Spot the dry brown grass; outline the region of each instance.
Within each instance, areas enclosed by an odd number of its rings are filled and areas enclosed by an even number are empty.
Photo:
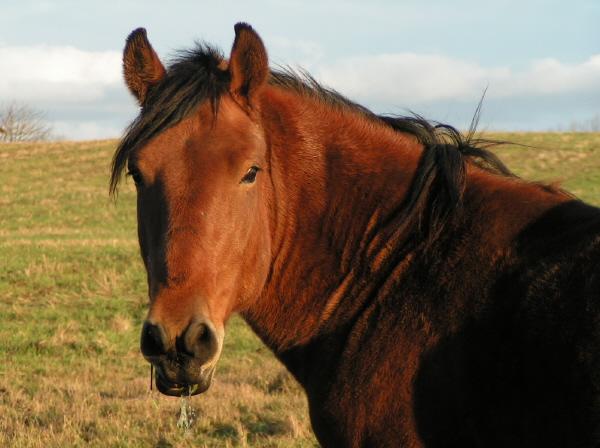
[[[203,446],[209,447],[232,446],[313,446],[310,430],[305,417],[298,415],[298,409],[304,409],[304,398],[294,385],[283,391],[271,391],[269,386],[281,373],[280,367],[274,364],[265,366],[263,377],[266,387],[248,383],[237,372],[217,377],[209,393],[191,400],[196,413],[196,421],[189,432],[178,429],[176,425],[180,401],[149,391],[148,376],[134,375],[125,369],[117,370],[108,369],[101,357],[85,360],[85,364],[71,369],[56,369],[51,374],[31,379],[35,383],[25,387],[18,387],[25,380],[17,373],[4,377],[0,392],[0,407],[2,411],[0,422],[0,445],[29,447],[68,446],[169,446],[180,447]],[[68,325],[58,331],[47,344],[59,346],[77,344],[80,336],[72,334]],[[138,353],[130,353],[129,358],[138,357]]]

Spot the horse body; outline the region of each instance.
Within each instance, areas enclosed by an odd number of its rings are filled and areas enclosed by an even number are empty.
[[[594,406],[588,399],[597,394],[597,383],[589,375],[594,371],[584,361],[561,365],[585,346],[573,333],[586,309],[598,316],[594,300],[598,289],[585,291],[585,284],[596,277],[593,272],[575,274],[595,252],[592,244],[600,231],[600,216],[596,209],[574,202],[561,192],[513,179],[492,177],[474,167],[468,174],[462,220],[435,241],[426,258],[416,250],[405,251],[407,234],[395,240],[389,234],[402,225],[388,216],[402,204],[410,179],[406,179],[406,170],[413,173],[421,150],[409,140],[392,135],[385,145],[378,128],[372,130],[376,137],[355,126],[341,135],[333,130],[347,128],[343,115],[315,142],[320,158],[334,161],[325,165],[321,184],[302,194],[285,193],[285,186],[275,186],[283,203],[273,207],[291,219],[302,216],[303,222],[278,221],[293,232],[284,233],[287,243],[274,267],[263,298],[243,313],[250,324],[307,390],[314,431],[325,446],[384,446],[388,445],[425,446],[543,446],[570,446],[579,436],[583,442],[595,422],[585,417]],[[272,150],[285,152],[293,167],[280,170],[289,184],[299,166],[298,160],[315,160],[304,143],[296,147],[288,143]],[[578,285],[566,298],[556,291],[568,282]],[[267,96],[263,108],[276,107],[282,123],[287,122],[276,102]],[[325,205],[306,213],[314,198],[326,198]],[[560,388],[573,402],[558,400],[552,391]],[[541,236],[529,227],[543,224],[547,231]],[[405,180],[390,192],[389,178]],[[378,251],[369,251],[379,239],[386,244]],[[562,244],[561,239],[575,237],[574,246]],[[575,380],[567,377],[575,372],[588,372]],[[319,135],[314,129],[304,129],[299,134]],[[303,114],[303,124],[319,121]],[[368,175],[360,171],[361,165],[370,167]],[[597,348],[597,337],[586,342]],[[318,111],[316,104],[301,109]],[[593,226],[582,233],[581,228],[591,222]],[[573,259],[584,247],[588,252]],[[371,176],[384,180],[380,186]],[[335,179],[333,191],[326,186]],[[350,215],[339,217],[340,209]],[[261,300],[271,307],[262,309]],[[370,234],[371,245],[363,239]],[[298,159],[289,154],[299,152]],[[555,353],[562,344],[563,352]]]
[[[598,277],[596,273],[600,212],[557,189],[525,182],[472,162],[477,155],[494,165],[492,157],[462,141],[435,140],[435,131],[423,122],[379,117],[309,82],[281,73],[268,75],[263,44],[251,28],[240,24],[229,62],[204,51],[165,71],[142,33],[132,35],[125,50],[125,72],[129,87],[145,108],[114,158],[113,185],[126,160],[137,178],[141,253],[148,271],[151,308],[142,335],[142,353],[158,368],[157,384],[162,392],[173,395],[184,393],[186,385],[199,384],[201,392],[208,387],[221,349],[224,324],[231,312],[239,312],[306,390],[314,432],[323,446],[595,446],[600,441]],[[209,92],[191,108],[170,110],[170,97],[198,90],[193,77],[203,75]],[[179,76],[193,67],[200,75]]]

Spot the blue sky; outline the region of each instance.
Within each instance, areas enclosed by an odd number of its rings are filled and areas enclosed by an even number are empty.
[[[233,39],[233,24],[238,21],[249,21],[263,38],[273,64],[302,65],[324,83],[379,112],[404,113],[409,110],[461,127],[466,127],[484,89],[488,87],[481,126],[488,129],[543,130],[567,126],[574,121],[584,122],[600,112],[600,0],[567,1],[384,1],[200,1],[48,1],[2,0],[0,7],[0,104],[17,100],[46,111],[58,134],[71,139],[117,137],[136,113],[136,106],[121,81],[120,57],[125,37],[134,27],[145,26],[152,44],[165,61],[174,49],[189,47],[196,38],[217,44],[227,55]]]

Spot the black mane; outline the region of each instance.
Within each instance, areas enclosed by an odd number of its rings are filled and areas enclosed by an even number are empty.
[[[486,140],[474,140],[474,134],[480,107],[478,107],[471,128],[466,136],[450,125],[431,122],[417,115],[409,116],[378,115],[366,108],[323,86],[307,73],[285,68],[271,71],[269,84],[320,100],[329,105],[354,111],[376,122],[400,132],[412,135],[423,145],[424,151],[405,202],[402,208],[406,224],[420,226],[426,220],[430,238],[439,233],[453,212],[461,206],[466,180],[465,175],[467,163],[472,163],[496,174],[513,176],[507,167],[487,148],[500,143]],[[137,150],[162,131],[176,124],[190,114],[203,102],[209,101],[216,115],[221,95],[226,92],[230,81],[229,72],[218,67],[224,58],[218,51],[205,44],[197,44],[195,48],[180,53],[168,68],[165,78],[149,91],[147,99],[139,115],[130,125],[113,158],[110,185],[112,195],[116,192],[119,180],[130,156]]]

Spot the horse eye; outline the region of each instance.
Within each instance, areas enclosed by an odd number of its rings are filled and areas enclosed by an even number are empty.
[[[240,183],[247,184],[253,183],[255,181],[258,171],[260,171],[260,168],[256,166],[252,166],[246,173],[242,179],[241,179]]]
[[[136,186],[140,186],[142,183],[142,179],[141,175],[138,170],[134,169],[130,169],[127,173],[128,176],[131,176]]]

